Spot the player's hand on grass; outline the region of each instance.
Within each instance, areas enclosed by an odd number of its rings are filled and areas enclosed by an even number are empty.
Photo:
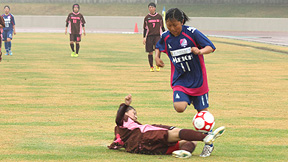
[[[155,57],[156,65],[159,67],[164,67],[165,65],[163,61],[158,57]]]
[[[125,105],[129,106],[131,104],[132,100],[132,95],[130,94],[126,96],[125,99]]]

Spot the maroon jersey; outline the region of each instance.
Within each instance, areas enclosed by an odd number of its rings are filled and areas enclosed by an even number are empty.
[[[127,105],[121,104],[117,113],[116,122],[117,126],[116,126],[114,131],[115,135],[114,142],[107,148],[112,149],[118,149],[124,147],[127,152],[135,153],[148,154],[165,154],[170,146],[177,144],[175,143],[168,143],[167,141],[168,135],[168,131],[171,127],[173,129],[174,127],[162,125],[149,125],[147,124],[143,125],[127,116],[125,113],[128,107]]]
[[[82,34],[82,25],[84,25],[86,23],[83,15],[80,13],[79,12],[77,13],[72,12],[71,14],[70,12],[66,20],[66,23],[69,23],[69,30],[70,28],[69,33],[72,34]]]
[[[161,15],[157,13],[156,13],[153,15],[149,13],[144,19],[144,23],[143,26],[144,30],[143,34],[144,32],[144,37],[147,36],[160,36],[161,34],[160,30],[165,31],[165,29],[163,25],[163,20]]]

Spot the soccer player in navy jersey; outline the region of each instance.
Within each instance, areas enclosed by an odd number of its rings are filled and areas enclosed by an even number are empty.
[[[194,107],[198,112],[203,111],[208,111],[209,104],[208,103],[208,86],[206,70],[203,55],[208,54],[212,52],[216,49],[212,42],[203,34],[195,28],[184,25],[189,19],[184,12],[177,8],[173,8],[168,10],[165,18],[168,31],[162,34],[160,39],[156,46],[156,58],[155,56],[156,64],[160,67],[164,67],[164,63],[159,57],[161,52],[165,52],[170,59],[171,67],[171,86],[173,90],[173,101],[174,107],[177,112],[184,112],[187,106],[192,103]],[[201,155],[201,157],[206,157],[210,155],[214,148],[214,145],[205,145]]]
[[[202,141],[207,144],[211,144],[217,138],[224,134],[225,128],[224,126],[218,128],[212,133],[208,135],[189,129],[184,129],[176,128],[172,126],[162,125],[157,125],[155,124],[151,125],[147,124],[143,125],[137,121],[137,113],[135,109],[131,106],[132,98],[131,94],[125,97],[125,103],[120,104],[116,117],[116,125],[114,131],[115,137],[113,143],[107,148],[116,150],[124,147],[126,151],[131,153],[148,154],[171,154],[175,157],[180,158],[189,158],[194,150],[197,143],[194,141]]]
[[[0,63],[2,60],[2,53],[1,49],[2,45],[2,34],[1,34],[3,30],[4,26],[5,28],[5,23],[3,18],[4,17],[0,16],[0,38],[1,36],[0,41]]]
[[[11,41],[13,37],[13,34],[16,35],[15,25],[15,21],[14,17],[10,12],[10,8],[7,4],[4,8],[5,15],[4,13],[2,16],[5,22],[5,28],[3,28],[3,34],[2,32],[3,40],[5,43],[6,54],[4,55],[11,55],[13,54],[11,49],[12,45],[12,43]]]
[[[72,57],[77,57],[80,55],[78,55],[80,47],[81,38],[82,34],[82,28],[83,30],[84,37],[86,35],[85,28],[85,23],[86,23],[83,15],[79,12],[80,8],[79,4],[74,4],[72,7],[73,12],[68,14],[68,16],[66,20],[66,23],[65,34],[67,34],[68,25],[70,28],[69,32],[70,34],[70,46],[72,51],[71,56]],[[76,45],[76,52],[75,54],[74,46],[74,42]]]
[[[143,43],[145,46],[146,52],[148,52],[148,59],[150,67],[150,71],[153,72],[154,72],[153,60],[153,52],[155,49],[156,44],[160,38],[161,32],[161,28],[164,33],[165,29],[166,28],[164,28],[162,16],[156,12],[156,4],[152,2],[148,4],[149,14],[144,18],[143,29],[144,29],[143,34]],[[156,71],[160,72],[160,67],[156,66]]]

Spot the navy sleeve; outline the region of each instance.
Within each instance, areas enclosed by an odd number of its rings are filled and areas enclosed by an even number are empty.
[[[192,38],[195,40],[197,45],[201,47],[199,48],[203,48],[207,46],[211,46],[213,48],[213,52],[216,48],[212,42],[202,33],[198,30],[196,30],[198,29],[194,30],[192,34],[193,36]]]

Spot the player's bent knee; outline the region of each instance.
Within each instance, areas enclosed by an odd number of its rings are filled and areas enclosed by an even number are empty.
[[[177,102],[175,103],[174,104],[174,109],[179,113],[181,113],[185,111],[187,107],[187,103],[185,102]]]

